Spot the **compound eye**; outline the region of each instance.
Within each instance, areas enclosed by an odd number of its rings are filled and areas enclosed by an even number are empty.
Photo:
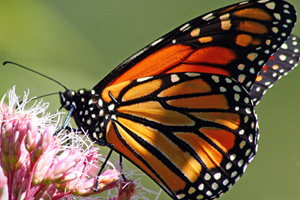
[[[70,96],[72,96],[72,98],[75,94],[75,92],[74,91],[70,91]]]

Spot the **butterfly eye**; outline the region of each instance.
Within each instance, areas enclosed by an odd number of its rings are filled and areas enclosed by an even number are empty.
[[[70,90],[66,92],[66,96],[70,97],[68,98],[72,98],[76,95],[75,91]]]

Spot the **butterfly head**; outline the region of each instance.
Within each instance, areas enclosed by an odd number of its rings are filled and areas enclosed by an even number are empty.
[[[102,101],[99,96],[100,95],[95,94],[94,90],[88,91],[90,90],[81,89],[77,91],[67,90],[64,92],[60,92],[60,100],[62,107],[69,111],[73,107],[74,109],[71,116],[73,117],[77,127],[85,132],[94,140],[98,140],[105,141],[104,135],[105,127],[105,118],[104,114],[105,112],[103,108]]]
[[[72,102],[74,105],[73,101],[74,103],[75,97],[74,99],[76,92],[71,90],[67,90],[64,92],[59,92],[60,100],[60,102],[63,108],[67,109],[65,110],[70,110]]]

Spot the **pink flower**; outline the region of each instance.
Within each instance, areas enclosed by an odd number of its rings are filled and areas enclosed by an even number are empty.
[[[95,193],[94,189],[99,168],[98,163],[99,157],[98,152],[98,148],[92,147],[91,143],[83,147],[86,143],[81,143],[82,138],[72,132],[67,134],[63,133],[54,136],[56,129],[56,124],[52,122],[56,116],[44,113],[47,106],[42,102],[36,103],[27,111],[24,104],[28,102],[26,94],[22,104],[18,103],[18,98],[13,89],[9,93],[9,106],[3,105],[3,98],[0,105],[0,195],[8,195],[3,199],[24,199],[28,200],[33,199],[53,199],[68,198],[74,196],[88,196],[96,193],[100,193],[106,190],[118,187],[120,174],[117,170],[107,170],[100,175],[98,185],[99,190]],[[5,184],[9,191],[5,194]],[[72,142],[70,144],[66,143],[67,140]],[[13,108],[17,105],[17,109]],[[126,200],[130,200],[129,196]],[[37,116],[42,115],[42,117]]]

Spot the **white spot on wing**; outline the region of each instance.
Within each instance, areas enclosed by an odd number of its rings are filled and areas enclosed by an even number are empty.
[[[205,16],[201,18],[206,21],[210,20],[214,18],[213,13],[210,13]]]
[[[179,199],[181,199],[185,197],[185,194],[178,194],[175,196]]]
[[[188,23],[184,25],[179,29],[179,30],[183,32],[188,30],[189,28],[190,30],[190,24]]]
[[[159,38],[158,40],[154,41],[151,45],[151,46],[155,46],[156,45],[165,39],[163,38]]]
[[[281,20],[281,15],[279,13],[275,13],[273,14],[274,16],[277,20]]]
[[[266,6],[268,8],[271,10],[274,10],[276,5],[274,2],[269,2],[271,3],[267,3]]]
[[[265,3],[269,1],[270,0],[262,0],[258,1],[258,3]]]
[[[139,82],[143,82],[152,78],[152,76],[148,76],[150,77],[145,77],[137,79],[136,81]]]
[[[219,77],[220,76],[214,75],[211,76],[212,80],[216,83],[219,83],[220,82]]]
[[[191,77],[195,77],[200,76],[200,73],[186,72],[188,73],[185,73],[186,76]]]
[[[113,111],[115,108],[115,104],[110,104],[108,107],[109,112],[110,111]]]
[[[180,80],[179,76],[176,74],[172,74],[171,77],[171,82],[175,83],[176,82]]]
[[[98,105],[101,107],[103,107],[103,100],[101,99],[98,100]]]
[[[281,61],[285,61],[287,57],[285,57],[287,56],[283,54],[279,56],[279,58]]]

